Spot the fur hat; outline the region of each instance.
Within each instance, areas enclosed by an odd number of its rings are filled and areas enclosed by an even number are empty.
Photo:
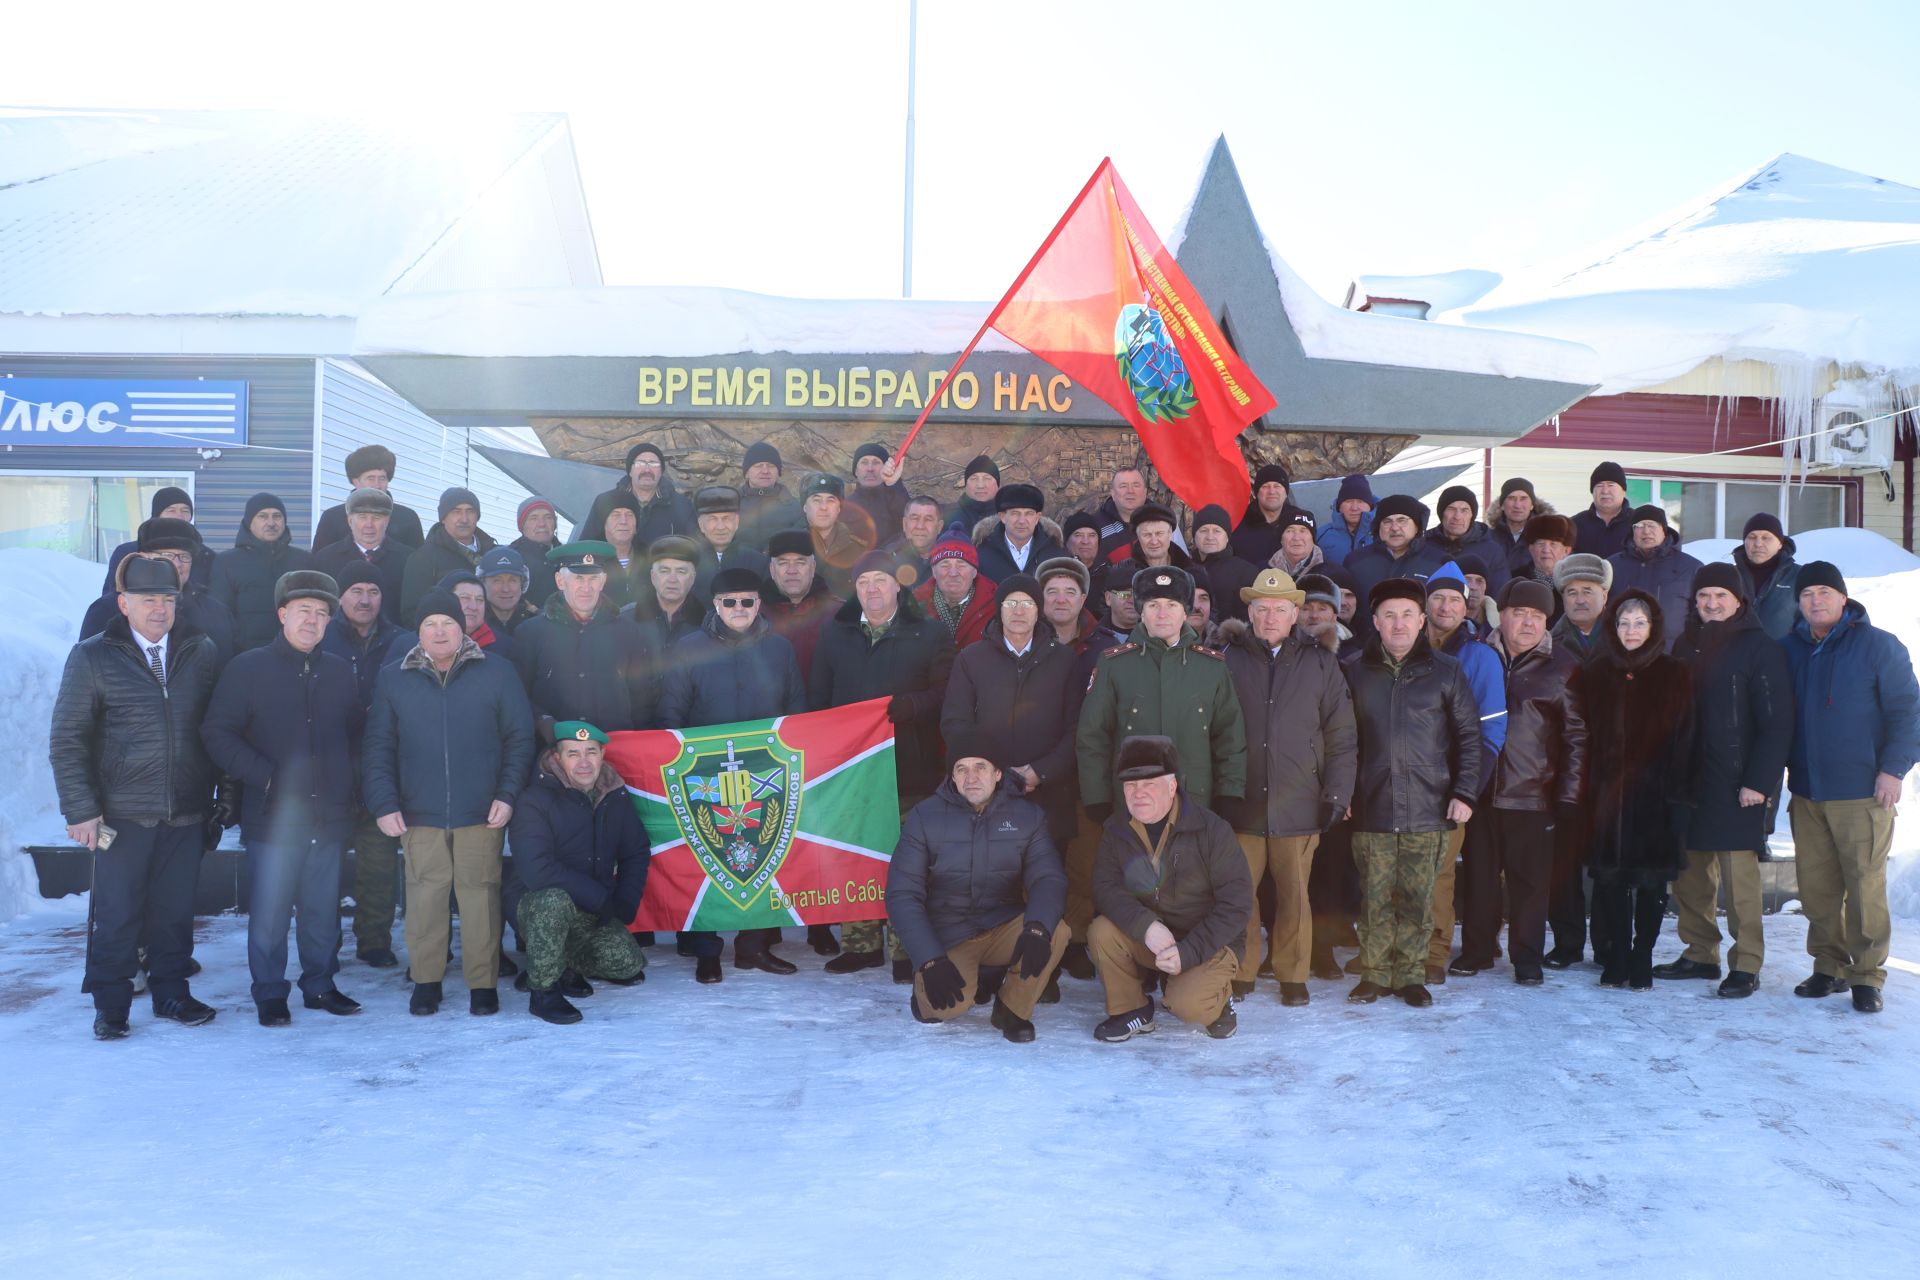
[[[187,521],[165,517],[155,517],[141,524],[138,529],[136,546],[139,551],[185,550],[196,551],[202,546],[202,538],[196,527]]]
[[[677,534],[668,534],[655,539],[647,546],[647,555],[650,563],[666,559],[679,560],[691,564],[698,564],[699,550],[693,539]]]
[[[986,760],[997,769],[1005,773],[1009,766],[1008,750],[1000,736],[969,727],[946,735],[948,773],[964,758],[977,758]]]
[[[761,576],[752,570],[741,566],[735,566],[723,569],[714,576],[709,587],[709,595],[714,599],[727,594],[745,594],[757,597],[761,583]]]
[[[857,559],[848,577],[849,583],[857,584],[860,578],[869,573],[876,572],[884,573],[898,581],[900,567],[896,558],[886,550],[877,549],[866,552]],[[970,552],[972,544],[966,544]]]
[[[1178,527],[1176,519],[1171,510],[1160,504],[1149,502],[1137,509],[1128,521],[1129,527],[1137,531],[1141,524],[1149,522],[1163,522],[1174,528]]]
[[[735,487],[724,485],[703,486],[696,492],[694,500],[696,516],[711,514],[739,513],[741,508],[741,495]]]
[[[995,511],[1003,512],[1015,508],[1025,508],[1037,511],[1045,511],[1045,498],[1041,489],[1031,484],[1016,483],[1002,486],[997,492],[995,500]]]
[[[766,548],[769,560],[780,556],[792,554],[812,556],[816,553],[810,534],[807,530],[781,530],[770,537]]]
[[[1541,540],[1553,541],[1572,548],[1578,539],[1572,521],[1567,517],[1557,514],[1537,514],[1530,517],[1523,529],[1522,542],[1528,545]]]
[[[1115,762],[1115,777],[1121,782],[1151,779],[1178,773],[1178,756],[1176,746],[1170,737],[1159,735],[1134,735],[1123,739],[1119,746]]]
[[[380,444],[369,444],[354,450],[347,455],[344,461],[345,476],[350,481],[371,470],[381,470],[391,480],[396,473],[397,461],[396,456],[392,450]]]
[[[302,599],[317,599],[326,602],[331,611],[337,611],[339,606],[337,581],[326,573],[314,570],[294,570],[280,576],[274,587],[274,603],[276,609],[283,607],[292,601]]]
[[[1611,591],[1614,575],[1613,567],[1609,561],[1591,553],[1577,553],[1563,558],[1556,566],[1553,573],[1553,587],[1558,592],[1573,582],[1590,581],[1598,584],[1605,591]]]
[[[1182,567],[1169,565],[1143,568],[1136,571],[1131,579],[1131,587],[1136,604],[1143,605],[1151,599],[1172,599],[1191,610],[1193,602],[1194,582],[1191,575]]]
[[[1084,595],[1090,593],[1090,574],[1086,566],[1073,556],[1057,556],[1046,560],[1039,565],[1035,577],[1042,590],[1050,578],[1061,576],[1069,576],[1075,579]]]
[[[358,514],[391,515],[394,504],[391,495],[386,491],[369,487],[354,489],[344,503],[344,513],[349,516]]]
[[[826,473],[812,473],[808,477],[801,487],[800,499],[803,503],[812,496],[823,494],[840,499],[844,499],[845,489],[844,481],[838,476]]]

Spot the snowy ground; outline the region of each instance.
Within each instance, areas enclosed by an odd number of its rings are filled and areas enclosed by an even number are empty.
[[[1590,965],[1517,989],[1504,970],[1440,987],[1433,1010],[1344,1005],[1345,983],[1313,983],[1313,1006],[1287,1011],[1264,981],[1230,1042],[1175,1027],[1119,1047],[1094,1042],[1098,987],[1069,980],[1063,1004],[1039,1009],[1037,1044],[1008,1046],[979,1013],[944,1029],[912,1024],[902,990],[877,973],[834,979],[795,941],[796,977],[735,974],[715,989],[692,983],[691,964],[656,946],[649,982],[582,1001],[588,1020],[570,1029],[536,1023],[509,989],[500,1017],[470,1019],[456,977],[439,1018],[410,1018],[403,978],[347,962],[339,983],[368,1006],[354,1021],[301,1011],[286,1031],[259,1029],[246,1000],[242,922],[202,921],[198,993],[223,1011],[202,1030],[153,1024],[139,1002],[131,1040],[96,1044],[79,986],[83,926],[70,899],[0,926],[0,1134],[0,1251],[12,1276],[576,1275],[755,1276],[1487,1276],[1512,1268],[1533,1275],[1912,1277],[1920,1267],[1920,970],[1894,971],[1880,1017],[1790,995],[1806,968],[1799,918],[1768,918],[1770,961],[1755,999],[1720,1002],[1697,982],[1636,994],[1598,990]],[[1895,954],[1918,955],[1912,928],[1896,933]]]

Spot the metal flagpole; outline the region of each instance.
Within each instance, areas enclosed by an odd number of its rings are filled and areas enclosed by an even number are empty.
[[[915,183],[915,95],[917,31],[917,0],[909,0],[909,40],[907,74],[907,106],[905,139],[902,298],[912,297],[914,187]]]

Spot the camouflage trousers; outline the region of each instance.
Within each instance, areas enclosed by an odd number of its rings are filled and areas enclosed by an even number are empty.
[[[1432,901],[1439,862],[1448,840],[1447,831],[1398,834],[1355,831],[1352,835],[1353,854],[1361,884],[1361,913],[1358,927],[1361,978],[1390,990],[1423,984],[1432,930]]]
[[[363,808],[356,808],[352,840],[355,856],[355,868],[353,928],[358,952],[392,948],[392,930],[396,915],[396,882],[399,865],[400,841],[381,832],[373,815]]]
[[[850,952],[874,952],[880,950],[882,933],[886,922],[881,920],[842,923],[841,936],[843,948]],[[894,961],[904,961],[908,958],[896,932],[886,928],[889,958]],[[902,824],[909,810],[928,797],[917,794],[901,797],[899,811]]]
[[[564,889],[550,888],[524,894],[516,913],[527,960],[529,986],[538,991],[556,986],[564,969],[572,969],[583,978],[617,980],[631,978],[646,967],[644,954],[627,928],[616,924],[600,924],[596,916],[579,908]]]

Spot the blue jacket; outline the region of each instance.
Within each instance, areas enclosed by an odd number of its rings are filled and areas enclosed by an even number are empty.
[[[416,646],[399,664],[383,667],[378,677],[364,741],[363,784],[366,810],[376,816],[399,812],[410,826],[457,828],[484,824],[493,800],[515,805],[533,762],[533,717],[525,692],[511,664],[488,656],[468,637],[443,677]]]
[[[1665,543],[1649,553],[1632,546],[1607,558],[1615,573],[1611,594],[1614,599],[1627,590],[1640,590],[1653,597],[1660,606],[1664,633],[1669,637],[1667,651],[1671,652],[1686,627],[1692,600],[1692,580],[1701,565],[1698,560],[1680,550],[1677,535],[1669,529]]]
[[[1372,511],[1363,516],[1357,531],[1350,534],[1336,504],[1321,526],[1316,539],[1328,561],[1339,564],[1355,551],[1373,543]]]
[[[1849,599],[1844,620],[1817,643],[1803,618],[1782,642],[1791,676],[1798,713],[1788,761],[1790,790],[1816,803],[1871,798],[1877,774],[1884,772],[1902,779],[1920,757],[1920,692],[1907,648],[1893,635],[1870,624],[1864,606]]]
[[[509,825],[513,872],[506,887],[505,911],[514,916],[523,893],[553,888],[563,888],[580,910],[597,914],[608,908],[622,923],[631,923],[642,898],[650,861],[650,846],[641,820],[621,777],[604,762],[590,794],[561,781],[559,765],[550,751],[521,796]]]
[[[1415,537],[1404,556],[1396,561],[1385,544],[1375,541],[1348,556],[1343,564],[1354,578],[1358,603],[1352,626],[1355,633],[1364,637],[1373,633],[1369,596],[1374,586],[1390,578],[1407,577],[1423,583],[1448,562],[1448,556],[1426,542],[1425,537]]]
[[[1742,545],[1733,548],[1732,559],[1743,588],[1743,592],[1768,635],[1777,640],[1785,639],[1800,620],[1796,587],[1799,567],[1795,559],[1795,544],[1790,537],[1771,563],[1773,571],[1762,584]]]
[[[355,749],[364,718],[352,667],[344,659],[318,648],[303,655],[279,634],[265,644],[232,657],[220,674],[200,730],[209,757],[225,773],[243,783],[242,828],[244,842],[303,837],[318,831],[343,829],[350,819],[356,787]]]
[[[1499,654],[1485,642],[1469,634],[1470,622],[1457,629],[1440,651],[1458,660],[1479,710],[1482,749],[1481,769],[1477,794],[1484,794],[1505,742],[1507,729],[1506,691],[1506,673]]]
[[[659,722],[662,728],[679,729],[736,723],[801,713],[807,710],[807,694],[792,644],[759,617],[744,636],[732,633],[711,609],[699,630],[676,641],[667,664],[659,707]]]

